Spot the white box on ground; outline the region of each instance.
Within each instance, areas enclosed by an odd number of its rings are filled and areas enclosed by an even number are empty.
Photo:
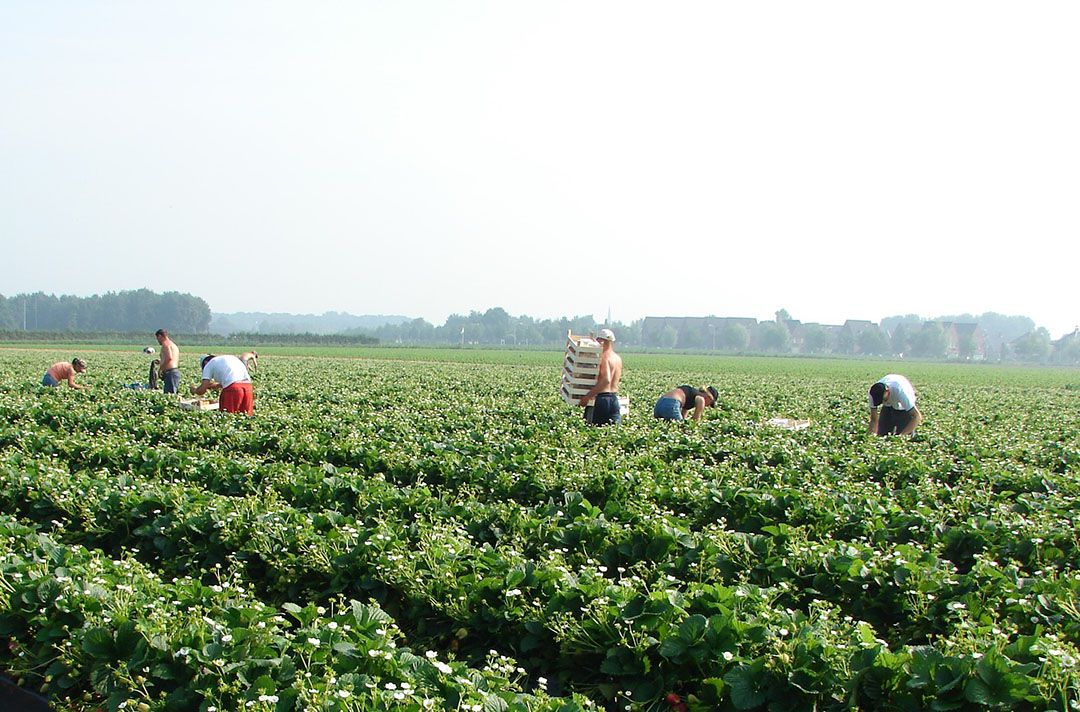
[[[181,398],[179,401],[180,407],[185,409],[185,411],[216,411],[217,407],[217,401],[210,401],[200,398],[189,398],[185,399]]]

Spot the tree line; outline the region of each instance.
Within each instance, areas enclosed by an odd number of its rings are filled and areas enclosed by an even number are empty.
[[[1037,328],[1029,317],[1002,315],[990,312],[980,315],[965,314],[927,319],[913,314],[883,318],[879,325],[868,321],[849,320],[840,326],[800,322],[782,309],[776,312],[774,320],[760,321],[750,318],[700,317],[648,317],[627,323],[617,322],[602,325],[614,329],[620,347],[707,352],[893,357],[945,360],[1049,362],[1080,363],[1080,335],[1053,343],[1046,328]],[[484,311],[450,315],[444,324],[436,326],[420,318],[370,329],[354,329],[345,333],[370,334],[385,344],[410,344],[548,347],[565,345],[567,333],[588,334],[600,328],[592,316],[540,320],[527,316],[514,317],[498,306]]]
[[[210,306],[202,299],[186,293],[170,292],[159,294],[147,289],[139,289],[82,297],[68,295],[58,296],[41,292],[6,297],[0,294],[0,331],[13,332],[90,332],[113,333],[154,331],[159,328],[168,328],[171,332],[196,334],[208,332],[211,315]]]
[[[615,331],[620,347],[690,351],[892,357],[969,360],[1080,363],[1080,333],[1053,342],[1047,330],[1026,317],[991,313],[925,319],[913,314],[883,318],[880,324],[850,320],[841,325],[803,323],[781,308],[770,322],[749,318],[707,317],[649,317],[626,323],[604,324]],[[114,338],[126,333],[150,333],[166,327],[171,333],[220,339],[209,334],[212,315],[208,303],[190,294],[139,289],[85,297],[57,296],[40,292],[0,298],[0,332],[6,338],[61,336],[68,334]],[[244,333],[231,335],[250,344],[322,344],[357,345],[377,343],[458,346],[563,347],[568,333],[587,334],[599,328],[592,315],[546,319],[510,315],[504,308],[450,315],[442,326],[419,319],[407,319],[373,328],[353,328],[334,334],[282,334]]]

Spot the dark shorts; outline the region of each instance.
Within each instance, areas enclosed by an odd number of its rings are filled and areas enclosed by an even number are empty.
[[[163,393],[179,393],[180,376],[180,372],[178,368],[173,368],[160,373],[163,383]]]
[[[587,418],[588,422],[594,425],[619,424],[621,421],[621,411],[617,393],[606,392],[597,395],[594,400],[594,404],[591,408],[591,413],[587,414]]]
[[[906,411],[902,411],[891,407],[883,407],[879,416],[877,434],[881,436],[898,434],[906,428],[914,416],[914,408]]]

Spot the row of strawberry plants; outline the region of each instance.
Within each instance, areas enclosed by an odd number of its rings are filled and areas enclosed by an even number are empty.
[[[10,638],[3,656],[8,671],[22,684],[38,686],[66,709],[96,709],[101,699],[109,709],[168,710],[363,710],[489,709],[573,712],[589,702],[550,698],[541,691],[521,692],[522,671],[511,659],[495,655],[480,670],[442,659],[434,650],[421,654],[403,646],[400,628],[374,603],[335,599],[326,606],[287,604],[275,609],[254,597],[241,578],[219,570],[218,582],[207,584],[189,576],[165,580],[131,557],[112,559],[95,551],[60,542],[5,515],[0,518],[0,581],[8,604],[0,609],[0,632]]]
[[[538,620],[557,622],[546,626],[560,641],[559,660],[572,660],[590,652],[594,658],[593,664],[614,680],[641,680],[643,662],[655,656],[657,665],[668,670],[633,687],[638,698],[654,696],[666,686],[685,686],[687,671],[680,668],[678,656],[666,657],[660,653],[671,648],[680,616],[695,615],[688,610],[670,609],[672,618],[655,621],[655,627],[637,633],[650,643],[630,648],[622,637],[597,637],[592,617],[566,613],[579,608],[593,613],[598,600],[613,620],[637,620],[637,614],[624,615],[622,602],[633,609],[635,599],[625,600],[625,591],[637,591],[636,574],[618,578],[618,586],[604,576],[603,564],[572,572],[559,564],[550,569],[526,566],[522,560],[508,561],[505,550],[483,557],[484,571],[477,564],[465,570],[459,566],[472,543],[465,534],[459,537],[454,567],[438,566],[444,555],[433,556],[431,543],[447,543],[433,527],[418,535],[433,538],[421,550],[423,557],[409,556],[416,542],[410,541],[408,529],[367,534],[381,550],[377,561],[357,561],[354,557],[359,548],[336,552],[323,551],[317,560],[332,560],[338,576],[351,578],[377,564],[381,575],[403,588],[412,587],[414,596],[436,603],[462,598],[462,583],[470,593],[468,602],[454,604],[462,610],[457,622],[481,630],[499,629],[500,619],[514,613],[514,605],[507,605],[508,586],[520,596],[520,613],[531,636],[522,636],[523,641],[541,642],[546,631],[536,625]],[[294,568],[305,558],[302,554],[306,547],[309,553],[328,540],[338,540],[341,531],[348,532],[356,522],[345,520],[337,522],[339,528],[315,529],[302,538],[299,530],[284,533],[276,544],[288,550],[291,535],[294,546],[286,562],[273,559],[274,552],[243,543],[252,538],[266,541],[268,525],[275,521],[297,521],[293,517],[257,512],[254,503],[240,504],[225,501],[217,511],[225,518],[193,527],[195,532],[220,530],[223,538],[219,545],[222,551],[258,556],[278,564],[285,581],[326,578],[327,571]],[[852,576],[852,569],[866,569],[866,563],[847,557],[837,574],[865,581],[881,580],[881,575],[867,571]],[[177,497],[155,492],[148,500],[137,494],[130,504],[134,511],[145,512],[149,506],[161,506],[162,500],[177,502]],[[600,513],[585,502],[567,502],[567,510],[577,505],[585,519],[596,519]],[[123,511],[108,511],[93,521],[124,521]],[[89,478],[75,489],[85,495],[86,488],[101,487],[101,481]],[[58,492],[64,489],[55,478],[44,487],[44,492]],[[128,491],[144,492],[152,483],[128,484]],[[205,541],[198,552],[213,557],[215,548]],[[559,586],[568,575],[576,579],[572,587]],[[703,659],[689,659],[692,668],[701,668]],[[233,515],[250,510],[247,523]],[[101,501],[118,503],[117,497],[107,494]],[[712,664],[731,663],[731,659],[716,658]],[[926,581],[926,567],[914,567]],[[942,592],[941,584],[932,582],[932,591]],[[608,622],[598,626],[602,630],[614,630]],[[128,545],[148,543],[135,538]],[[19,497],[34,500],[28,491]],[[646,581],[646,586],[656,586],[658,581]],[[445,532],[445,519],[438,522]],[[777,590],[790,590],[786,583]],[[181,538],[191,539],[190,531]],[[776,595],[783,602],[785,593]],[[591,649],[582,641],[591,641]],[[539,602],[546,597],[549,605]]]

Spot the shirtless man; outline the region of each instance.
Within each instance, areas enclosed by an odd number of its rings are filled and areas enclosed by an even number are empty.
[[[613,344],[616,338],[610,329],[605,328],[600,330],[596,337],[602,348],[596,384],[584,395],[579,400],[579,405],[586,406],[595,397],[590,423],[595,425],[616,424],[621,423],[621,412],[617,394],[622,371],[622,358],[614,351]]]
[[[51,387],[59,385],[59,383],[66,381],[69,387],[76,389],[82,389],[85,387],[75,383],[75,375],[85,372],[86,368],[85,363],[79,358],[75,358],[70,362],[58,362],[52,365],[45,373],[42,380],[41,385]]]
[[[179,360],[179,350],[177,346],[170,338],[166,329],[159,329],[154,333],[161,348],[159,374],[163,380],[163,393],[178,393],[180,381]]]

